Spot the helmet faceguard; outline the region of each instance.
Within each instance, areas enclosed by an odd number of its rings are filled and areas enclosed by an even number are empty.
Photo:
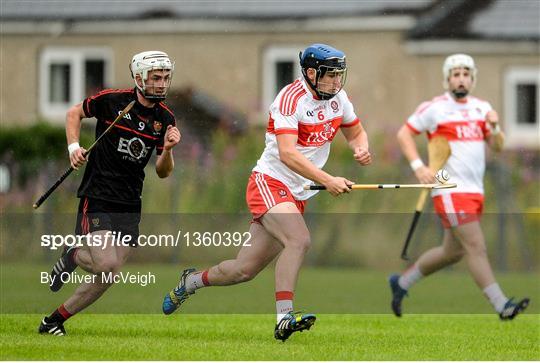
[[[464,54],[455,54],[447,57],[443,65],[442,72],[443,70],[443,85],[444,89],[448,90],[449,88],[448,78],[449,78],[452,70],[456,68],[465,68],[469,70],[471,75],[472,83],[470,91],[473,89],[476,83],[477,69],[474,62],[473,58],[471,56]],[[454,92],[454,95],[458,98],[462,98],[466,96],[468,92],[465,93],[461,92]]]
[[[344,53],[330,46],[323,44],[313,44],[299,54],[302,73],[307,83],[316,94],[319,99],[324,100],[332,99],[343,87],[345,83],[347,71],[346,62],[346,57]],[[339,77],[339,88],[332,89],[332,85],[326,87],[326,90],[322,90],[321,87],[326,85],[319,81],[328,73],[333,73],[335,77]],[[313,68],[316,72],[315,83],[312,83],[308,76],[307,72],[309,68]]]
[[[166,53],[159,51],[146,51],[133,56],[130,66],[130,69],[132,77],[136,86],[144,97],[149,100],[155,102],[163,101],[166,97],[171,83],[174,69],[174,63],[171,61]],[[149,86],[148,83],[149,72],[158,70],[170,71],[169,77],[165,80],[163,85],[155,86]],[[141,83],[140,85],[137,79],[138,75]],[[157,92],[158,87],[161,91]]]

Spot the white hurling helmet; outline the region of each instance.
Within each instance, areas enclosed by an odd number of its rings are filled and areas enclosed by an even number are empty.
[[[136,86],[141,92],[144,97],[150,100],[161,101],[165,99],[170,86],[174,69],[174,63],[171,61],[166,53],[159,51],[145,51],[137,54],[133,56],[130,66],[131,74]],[[158,95],[147,93],[147,87],[146,82],[148,79],[148,73],[153,70],[170,70],[171,74],[168,83],[164,92]],[[136,75],[140,76],[142,83],[141,87],[137,82]]]
[[[443,65],[442,72],[443,70],[443,87],[448,90],[448,78],[452,69],[457,68],[467,68],[470,70],[472,78],[472,87],[474,88],[476,81],[477,69],[474,62],[473,58],[471,56],[464,54],[455,54],[447,57]]]

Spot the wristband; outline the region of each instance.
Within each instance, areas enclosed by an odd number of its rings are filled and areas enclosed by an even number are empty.
[[[80,148],[80,146],[78,142],[75,142],[68,145],[68,150],[70,156],[75,150],[76,150]]]
[[[410,165],[413,171],[415,171],[424,165],[423,161],[419,158],[410,162]]]
[[[495,126],[491,128],[491,135],[496,135],[500,133],[501,132],[499,124],[496,124]]]

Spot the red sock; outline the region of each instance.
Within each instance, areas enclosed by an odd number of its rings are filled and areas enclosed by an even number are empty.
[[[205,286],[209,286],[210,284],[208,280],[208,270],[205,270],[202,274],[201,279],[202,277],[202,281],[204,285]]]

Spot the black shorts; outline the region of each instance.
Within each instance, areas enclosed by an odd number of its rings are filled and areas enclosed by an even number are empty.
[[[135,204],[125,204],[86,197],[81,197],[79,205],[75,233],[77,235],[85,235],[97,231],[108,231],[115,232],[116,237],[130,235],[131,246],[136,247],[139,234],[139,225],[141,218],[141,203]]]

